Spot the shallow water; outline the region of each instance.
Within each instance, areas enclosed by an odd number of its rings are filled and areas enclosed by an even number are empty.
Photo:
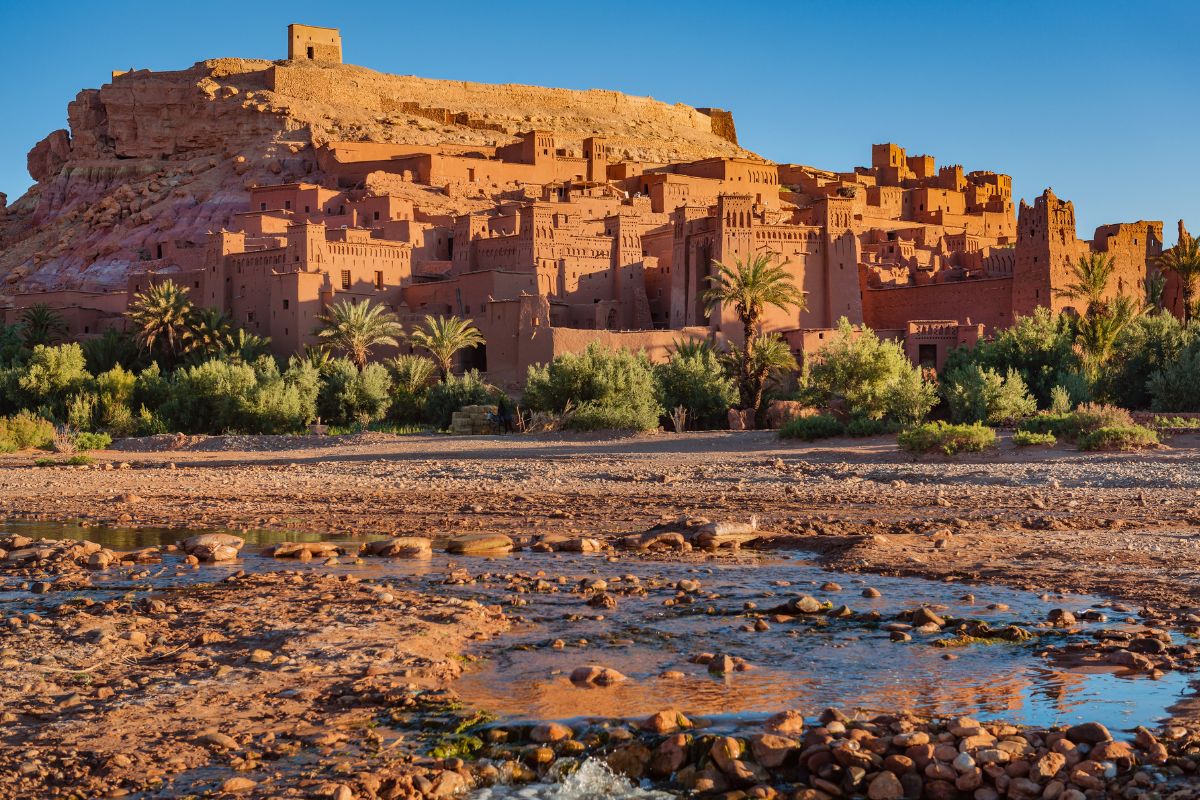
[[[167,586],[218,580],[231,572],[294,569],[346,572],[421,590],[473,598],[486,603],[521,601],[524,624],[475,651],[482,659],[454,686],[467,705],[492,712],[502,721],[642,716],[672,706],[721,728],[743,726],[783,708],[796,708],[811,716],[827,705],[878,713],[908,708],[932,715],[973,715],[1038,726],[1095,720],[1119,730],[1173,716],[1198,717],[1197,676],[1172,672],[1158,680],[1063,666],[1038,655],[1048,642],[1063,645],[1071,640],[1059,633],[1031,643],[978,644],[946,650],[930,645],[939,635],[915,634],[912,643],[891,643],[888,633],[858,620],[836,620],[817,615],[752,633],[738,630],[750,620],[741,610],[748,601],[763,610],[802,593],[862,612],[879,611],[885,623],[898,612],[926,603],[951,616],[1033,628],[1053,608],[1105,610],[1110,621],[1082,627],[1123,627],[1120,614],[1098,597],[1071,595],[1048,598],[1013,589],[829,572],[799,556],[776,555],[687,564],[623,557],[616,564],[599,555],[518,553],[498,558],[435,557],[423,560],[370,559],[336,566],[260,557],[261,545],[286,540],[324,538],[276,532],[238,533],[249,542],[238,561],[178,571],[174,555],[137,571],[150,573],[131,580],[126,569],[94,574],[93,596],[113,596],[135,586]],[[31,536],[86,538],[119,550],[175,542],[197,532],[173,530],[118,530],[38,523],[7,526]],[[617,590],[628,575],[659,586],[643,596],[619,596],[616,609],[592,609],[574,589],[582,577],[602,577]],[[606,688],[578,688],[566,678],[572,669],[590,663],[616,668],[632,680]],[[688,657],[707,650],[746,658],[752,670],[716,677]],[[29,594],[0,584],[0,609],[60,601],[76,594],[56,591],[35,601]],[[675,594],[673,584],[683,576],[701,581],[702,592],[693,605],[664,606]],[[548,580],[569,577],[556,593],[525,592],[526,580],[541,573]],[[457,566],[480,578],[468,585],[446,585],[445,576]],[[880,599],[860,596],[866,584],[881,590]],[[660,678],[665,669],[683,672],[682,678]],[[822,591],[827,581],[840,583],[842,591]]]

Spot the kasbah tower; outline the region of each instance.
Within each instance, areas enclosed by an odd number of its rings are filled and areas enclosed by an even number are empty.
[[[346,140],[329,131],[295,142],[257,174],[255,157],[234,159],[220,207],[199,202],[180,219],[157,217],[150,201],[118,238],[41,263],[4,264],[24,278],[9,281],[8,322],[37,302],[58,309],[81,339],[122,327],[129,297],[167,278],[187,287],[198,303],[223,310],[235,323],[270,340],[281,357],[312,344],[317,316],[340,299],[385,304],[411,326],[428,314],[456,314],[475,321],[488,343],[461,356],[460,366],[484,369],[495,384],[519,386],[529,366],[594,343],[640,350],[659,360],[680,340],[740,340],[740,326],[729,309],[708,310],[702,298],[716,262],[729,263],[766,252],[783,261],[807,296],[806,311],[770,311],[763,326],[782,335],[800,359],[825,344],[841,317],[903,343],[913,362],[939,369],[952,348],[972,343],[1040,307],[1071,308],[1057,291],[1072,281],[1071,265],[1090,251],[1112,256],[1116,267],[1111,291],[1139,294],[1162,249],[1163,223],[1142,221],[1101,226],[1088,241],[1077,237],[1074,205],[1049,191],[1015,208],[1009,176],[944,164],[891,143],[872,145],[870,164],[841,171],[763,160],[739,144],[732,113],[716,108],[691,108],[606,92],[487,85],[392,76],[345,65],[339,30],[295,24],[287,28],[286,62],[206,61],[187,71],[118,73],[100,90],[87,90],[72,104],[71,131],[55,131],[29,154],[43,200],[32,219],[52,222],[55,209],[45,203],[74,162],[129,171],[139,157],[177,158],[182,146],[166,137],[144,147],[124,99],[159,85],[202,86],[210,103],[187,112],[195,117],[236,102],[242,130],[263,126],[247,96],[264,95],[296,117],[313,108],[383,108],[404,126],[454,132],[448,139],[405,142],[390,134]],[[564,121],[532,127],[522,106],[588,108],[588,131],[574,130]],[[117,196],[85,214],[97,226],[120,222],[126,200]],[[659,140],[638,139],[620,118],[653,121]],[[293,129],[317,130],[310,117],[272,124],[276,141]],[[1169,280],[1163,303],[1180,312],[1180,287]],[[9,240],[19,240],[22,220],[10,219]],[[128,189],[154,198],[154,181]]]

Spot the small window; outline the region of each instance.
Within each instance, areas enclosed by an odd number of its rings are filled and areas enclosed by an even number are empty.
[[[373,215],[373,219],[375,220],[379,220],[380,218],[380,212],[376,211],[375,211]]]
[[[351,283],[351,274],[349,270],[341,270],[341,286],[343,290],[349,290]]]
[[[292,204],[290,200],[289,201],[285,201],[285,210],[291,210]]]
[[[375,286],[376,290],[383,290],[384,286],[384,277],[382,271],[375,271],[374,275],[375,279]]]
[[[315,60],[314,48],[310,46],[306,48],[306,54],[308,60]]]
[[[194,286],[193,288],[199,289],[200,287],[200,283],[197,281],[194,282]]]
[[[289,308],[289,299],[285,298],[282,301],[282,306],[285,311]]]

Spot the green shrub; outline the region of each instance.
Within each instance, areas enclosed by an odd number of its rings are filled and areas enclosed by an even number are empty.
[[[1017,424],[1017,431],[1029,434],[1040,435],[1048,434],[1057,437],[1067,438],[1066,432],[1072,429],[1073,421],[1071,414],[1059,414],[1045,412],[1020,420]]]
[[[68,426],[75,429],[87,431],[93,429],[99,403],[97,396],[90,392],[81,392],[70,399],[67,404],[66,411],[66,422]]]
[[[85,454],[79,453],[71,456],[63,462],[65,465],[72,466],[85,466],[93,464],[94,460]]]
[[[48,420],[25,411],[23,411],[11,417],[6,418],[0,417],[0,452],[12,452],[32,448],[47,448],[53,443],[55,435],[54,425]]]
[[[973,365],[965,365],[946,372],[942,384],[942,391],[949,408],[951,419],[956,422],[1000,424],[1032,415],[1037,411],[1036,402],[1029,392],[1019,373],[1011,369],[1003,376],[991,369]]]
[[[600,407],[617,410],[608,417],[628,422],[638,422],[638,430],[655,429],[664,411],[658,399],[653,367],[644,353],[634,354],[627,350],[613,350],[592,342],[582,353],[557,355],[549,365],[530,366],[523,401],[530,410],[562,413],[569,407],[574,408],[576,414],[585,406],[592,407],[583,417],[601,420]]]
[[[727,411],[738,402],[738,393],[734,380],[728,376],[714,351],[707,347],[674,353],[668,362],[653,367],[660,407],[670,410],[682,405],[688,411],[688,427],[695,429],[710,429],[724,427],[727,421]]]
[[[563,427],[568,429],[582,431],[610,430],[619,431],[648,431],[657,429],[659,425],[659,416],[654,409],[643,406],[614,406],[604,405],[594,402],[586,402],[578,408],[571,411],[565,416]]]
[[[1075,348],[1075,324],[1070,316],[1039,307],[1032,315],[1017,318],[1009,328],[999,331],[993,340],[979,342],[974,348],[958,348],[950,353],[942,370],[944,375],[965,366],[977,366],[1005,376],[1010,370],[1017,372],[1040,408],[1050,407],[1052,389],[1058,385],[1067,385],[1072,392],[1074,403],[1089,400],[1087,381],[1081,382],[1081,362]]]
[[[1052,434],[1058,438],[1077,443],[1083,437],[1101,428],[1110,427],[1123,428],[1133,426],[1134,422],[1129,412],[1122,408],[1101,404],[1090,403],[1081,405],[1073,412],[1065,414],[1042,413],[1020,421],[1017,426],[1018,431],[1040,434]]]
[[[317,402],[318,415],[326,424],[345,425],[378,421],[386,417],[391,401],[391,378],[386,367],[378,363],[370,363],[360,372],[350,359],[340,358],[329,362],[321,371],[321,382]]]
[[[51,467],[58,466],[59,462],[55,458],[49,457],[41,457],[34,460],[34,467]]]
[[[846,428],[839,420],[830,415],[816,415],[804,417],[798,417],[788,421],[779,429],[779,437],[784,438],[791,438],[812,441],[819,439],[841,436],[846,433]]]
[[[150,436],[164,434],[169,430],[167,424],[157,412],[153,412],[143,405],[134,421],[134,433],[138,436]]]
[[[1169,412],[1191,412],[1200,411],[1200,337],[1192,336],[1191,341],[1179,351],[1175,358],[1161,367],[1148,378],[1146,385],[1146,390],[1151,399],[1150,406],[1154,411]]]
[[[87,389],[92,377],[86,370],[83,352],[77,343],[54,346],[38,345],[34,347],[26,364],[19,369],[16,377],[17,401],[25,408],[47,408],[56,420],[64,420],[69,399]]]
[[[1100,450],[1132,450],[1157,446],[1159,440],[1156,432],[1141,425],[1116,425],[1097,428],[1079,438],[1078,449],[1087,451]]]
[[[1070,393],[1067,387],[1061,385],[1057,385],[1051,390],[1049,411],[1053,414],[1062,415],[1069,413],[1073,408]]]
[[[913,427],[901,432],[898,438],[900,448],[917,454],[939,452],[949,455],[961,452],[979,452],[995,445],[995,431],[978,423],[966,424],[951,424],[941,421],[937,421]]]
[[[936,390],[909,361],[902,346],[896,342],[882,340],[870,329],[855,329],[844,317],[838,321],[838,330],[833,339],[815,354],[800,394],[801,401],[813,405],[828,407],[842,404],[851,416],[878,419],[888,416],[908,422],[921,420],[937,402]]]
[[[315,409],[309,406],[298,387],[283,379],[274,360],[265,355],[251,365],[214,359],[195,366],[180,368],[172,374],[168,399],[157,412],[176,430],[198,433],[287,433],[302,429],[315,415]]]
[[[859,418],[850,421],[845,427],[845,433],[852,437],[865,437],[894,434],[902,429],[899,423],[882,420],[875,420],[868,418]]]
[[[1163,371],[1173,372],[1173,366],[1196,337],[1196,327],[1184,327],[1180,321],[1171,314],[1144,314],[1123,329],[1114,345],[1112,357],[1102,375],[1101,382],[1104,396],[1115,404],[1127,408],[1148,408],[1154,399],[1148,385],[1152,376]]]
[[[447,379],[432,386],[428,392],[425,405],[425,421],[439,431],[449,428],[453,413],[468,405],[499,405],[509,401],[500,390],[486,382],[478,371],[472,370],[460,376],[451,375]]]
[[[1052,432],[1040,433],[1027,430],[1019,430],[1014,433],[1012,439],[1014,444],[1020,447],[1043,445],[1054,446],[1058,440]]]
[[[76,449],[80,451],[99,450],[104,450],[111,446],[112,442],[112,438],[109,434],[105,433],[81,432],[74,437],[74,442]]]

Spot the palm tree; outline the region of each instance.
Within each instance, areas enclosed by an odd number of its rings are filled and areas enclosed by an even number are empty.
[[[136,339],[142,347],[151,352],[158,348],[168,360],[174,361],[184,352],[191,333],[193,307],[186,289],[169,280],[152,286],[144,292],[136,294],[125,315],[130,322]]]
[[[716,351],[711,341],[707,339],[696,340],[696,339],[688,340],[676,340],[672,345],[671,359],[679,358],[686,359],[702,358],[707,354],[711,353],[715,355]]]
[[[147,365],[146,353],[130,335],[110,328],[104,331],[101,336],[83,341],[82,346],[88,371],[96,376],[117,366],[134,371],[139,371]]]
[[[1145,307],[1141,300],[1128,295],[1121,295],[1109,303],[1104,303],[1078,320],[1077,325],[1079,348],[1082,352],[1085,372],[1094,379],[1111,358],[1116,341],[1124,330],[1142,314]]]
[[[62,316],[45,304],[39,303],[25,309],[20,315],[21,338],[25,347],[32,348],[38,345],[52,345],[60,341],[68,333],[68,327]]]
[[[393,378],[394,386],[399,390],[414,394],[422,391],[433,383],[437,366],[430,358],[413,354],[403,354],[388,361],[386,365]]]
[[[1104,296],[1115,267],[1114,259],[1101,253],[1090,253],[1085,256],[1081,256],[1072,266],[1076,282],[1061,289],[1056,289],[1055,294],[1060,297],[1077,301],[1087,301],[1086,313],[1090,315],[1099,311],[1104,302]]]
[[[1183,319],[1185,324],[1192,318],[1194,298],[1196,294],[1197,283],[1200,279],[1200,241],[1183,231],[1181,222],[1181,233],[1178,243],[1173,247],[1163,252],[1157,261],[1161,268],[1173,271],[1180,277],[1183,311]]]
[[[251,363],[270,352],[270,338],[257,335],[239,327],[232,335],[227,351],[230,358],[246,363]]]
[[[404,334],[402,326],[394,314],[383,306],[368,301],[361,304],[343,301],[329,307],[319,318],[323,324],[316,334],[335,348],[344,352],[361,372],[366,366],[371,350],[380,346],[397,346]]]
[[[1145,291],[1145,305],[1148,311],[1152,309],[1155,313],[1163,311],[1163,295],[1166,283],[1166,277],[1161,270],[1156,269],[1149,273],[1143,283],[1143,287]]]
[[[786,341],[776,335],[759,335],[754,338],[750,349],[748,362],[742,362],[746,357],[745,351],[735,351],[728,356],[729,365],[734,371],[739,373],[744,370],[749,376],[749,387],[751,394],[745,407],[755,410],[756,424],[761,425],[764,420],[763,396],[769,383],[783,372],[797,368],[797,363]]]
[[[190,330],[187,338],[186,349],[189,355],[201,360],[216,357],[233,349],[233,338],[232,325],[223,311],[215,308],[206,307],[195,311],[190,322]]]
[[[437,364],[441,379],[445,380],[450,374],[455,354],[461,350],[485,344],[485,340],[480,331],[469,321],[456,316],[426,316],[423,326],[412,333],[410,339],[413,346],[426,350]]]
[[[730,307],[742,323],[743,331],[742,353],[738,363],[738,379],[740,399],[743,408],[759,408],[752,403],[761,401],[761,386],[757,386],[752,373],[753,349],[759,325],[766,307],[772,305],[785,310],[793,308],[803,311],[806,307],[804,292],[795,285],[793,276],[785,270],[788,261],[777,263],[775,253],[764,253],[755,254],[747,261],[738,260],[731,266],[714,261],[717,273],[708,277],[711,286],[704,294],[706,313],[711,314],[717,305]]]

